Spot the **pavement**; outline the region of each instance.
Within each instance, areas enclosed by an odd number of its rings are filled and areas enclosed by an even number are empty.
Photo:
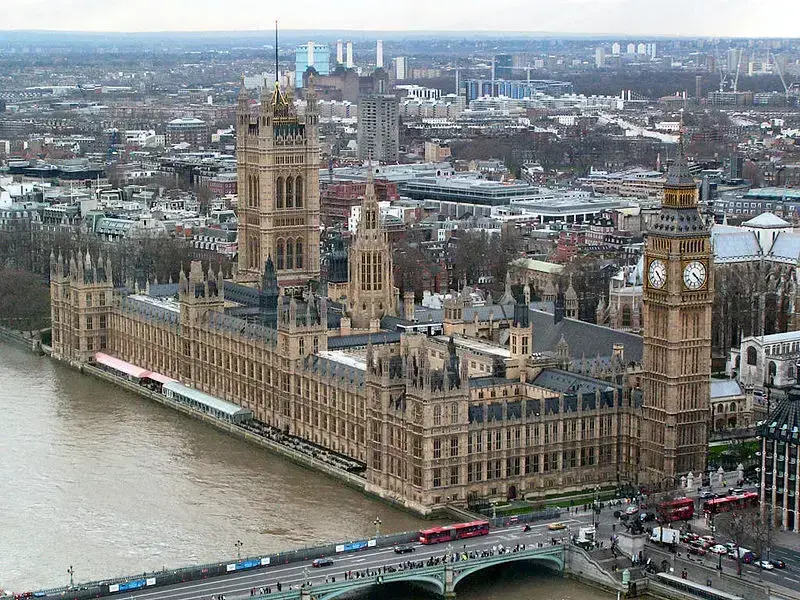
[[[566,516],[560,520],[571,528],[553,532],[547,529],[547,523],[532,525],[530,532],[523,532],[523,525],[514,525],[507,528],[490,530],[489,535],[460,540],[451,544],[444,543],[431,545],[413,544],[414,552],[405,554],[397,554],[392,547],[374,549],[333,556],[334,565],[327,567],[313,568],[311,561],[297,562],[281,565],[273,565],[254,571],[245,571],[225,576],[187,582],[163,587],[140,590],[124,594],[115,594],[115,598],[134,600],[212,600],[221,595],[227,600],[238,597],[249,598],[253,589],[258,595],[260,588],[268,587],[276,593],[279,581],[284,592],[291,586],[309,582],[313,585],[323,584],[335,577],[336,582],[343,581],[345,571],[360,572],[391,566],[395,567],[408,561],[423,561],[431,557],[441,557],[447,554],[449,546],[452,552],[467,551],[480,552],[501,545],[509,549],[520,543],[529,546],[539,544],[550,545],[552,538],[566,538],[570,531],[577,534],[577,528],[591,522],[591,513],[577,516]]]

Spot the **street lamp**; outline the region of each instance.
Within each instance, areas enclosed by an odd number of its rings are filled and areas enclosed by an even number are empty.
[[[380,527],[382,523],[381,519],[377,516],[373,523],[375,526],[375,537],[378,538],[380,534]]]
[[[236,547],[237,555],[237,560],[241,560],[241,549],[243,545],[243,543],[241,540],[237,540],[234,545]]]
[[[600,488],[598,484],[595,487],[595,493],[593,511],[593,525],[595,528],[598,526],[599,500],[599,492]]]
[[[69,573],[70,581],[70,588],[74,588],[74,570],[72,565],[71,564],[67,570],[68,575]]]

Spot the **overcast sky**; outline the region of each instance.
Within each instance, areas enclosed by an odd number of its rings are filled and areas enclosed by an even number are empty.
[[[800,0],[324,0],[0,0],[0,29],[84,30],[89,31],[186,31],[270,29],[276,17],[285,29],[425,30],[480,30],[607,34],[725,37],[800,37]]]

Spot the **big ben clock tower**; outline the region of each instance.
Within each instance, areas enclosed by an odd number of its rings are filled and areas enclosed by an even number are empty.
[[[698,210],[696,185],[688,170],[681,131],[677,158],[669,168],[661,211],[647,235],[644,264],[644,294],[643,413],[640,466],[642,481],[658,485],[666,478],[677,478],[690,472],[699,475],[706,469],[710,412],[711,322],[714,284],[711,257],[710,234]]]

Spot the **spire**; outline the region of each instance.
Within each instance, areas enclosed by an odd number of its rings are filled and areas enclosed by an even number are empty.
[[[573,286],[573,277],[570,273],[569,280],[569,284],[565,294],[565,297],[567,301],[573,300],[577,300],[578,296]]]
[[[681,110],[678,145],[675,159],[668,169],[666,185],[671,186],[695,186],[695,183],[689,171],[685,151],[685,130],[683,116],[683,111]]]
[[[242,71],[240,82],[240,88],[239,93],[238,100],[240,104],[244,104],[246,105],[249,101],[249,94],[246,87],[245,82],[245,75]]]

